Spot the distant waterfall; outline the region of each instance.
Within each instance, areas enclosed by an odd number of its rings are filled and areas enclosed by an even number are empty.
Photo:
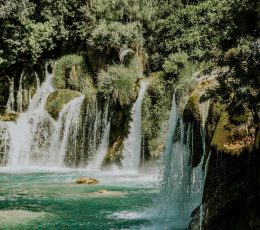
[[[19,89],[18,89],[16,101],[17,101],[17,112],[22,112],[23,110],[23,82],[25,75],[24,71],[23,71],[20,77],[19,84]]]
[[[192,146],[192,137],[193,133],[191,128],[191,124],[185,124],[182,119],[181,115],[179,113],[176,102],[176,96],[174,93],[169,123],[169,127],[166,142],[165,150],[162,161],[160,191],[156,200],[157,208],[157,225],[163,224],[171,228],[187,228],[188,224],[189,224],[191,212],[201,203],[202,193],[202,169],[201,165],[194,169],[193,169],[189,163],[189,159]]]
[[[123,157],[122,163],[124,169],[134,169],[134,170],[138,169],[139,165],[140,165],[141,143],[142,136],[141,133],[141,129],[142,109],[142,105],[146,90],[148,86],[148,82],[144,80],[142,81],[141,82],[140,90],[138,96],[138,97],[132,108],[131,115],[132,120],[130,124],[130,131],[128,136],[125,140],[123,144],[124,144]]]
[[[47,73],[45,82],[42,85],[32,99],[27,112],[21,114],[17,121],[10,124],[9,135],[10,133],[10,149],[8,155],[8,165],[14,167],[34,165],[40,165],[44,164],[47,159],[47,154],[50,142],[50,135],[52,132],[52,126],[53,120],[50,116],[45,110],[45,104],[47,100],[48,96],[54,89],[51,83],[52,81],[53,75],[46,72]],[[20,84],[19,91],[17,97],[18,105],[18,110],[21,111],[22,109],[22,101],[21,96],[22,88]],[[23,75],[22,73],[21,79],[22,79]]]
[[[0,165],[11,167],[62,167],[66,166],[71,167],[85,167],[90,164],[93,170],[100,169],[105,157],[109,143],[110,126],[109,107],[109,102],[100,103],[96,97],[91,101],[86,101],[84,95],[80,95],[67,103],[59,113],[58,119],[55,121],[45,109],[46,104],[48,97],[55,89],[52,84],[53,80],[53,74],[49,73],[46,66],[46,74],[44,82],[41,84],[38,76],[36,73],[32,76],[22,73],[19,82],[19,88],[16,97],[16,110],[20,112],[20,115],[16,121],[12,122],[0,122]],[[12,112],[14,109],[14,85],[12,80],[9,87],[9,98],[7,106],[7,111]],[[33,96],[31,91],[23,88],[26,83],[33,76],[37,89]],[[29,104],[27,111],[23,112],[25,105],[24,99],[27,95]]]
[[[15,108],[14,106],[15,106],[14,88],[14,78],[12,78],[10,82],[9,89],[9,96],[6,107],[6,112],[14,112]]]

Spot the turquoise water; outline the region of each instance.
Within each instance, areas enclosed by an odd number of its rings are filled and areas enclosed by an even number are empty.
[[[150,229],[151,223],[149,216],[152,209],[154,199],[158,191],[155,184],[156,176],[137,173],[107,172],[103,171],[97,172],[90,172],[82,170],[58,170],[52,172],[49,170],[20,170],[14,171],[6,169],[1,169],[0,174],[0,229],[94,229]],[[81,177],[96,177],[101,183],[97,185],[79,185],[75,183],[75,180]],[[110,192],[101,193],[97,192],[104,189]]]

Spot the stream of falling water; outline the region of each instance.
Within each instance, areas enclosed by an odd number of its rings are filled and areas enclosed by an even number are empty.
[[[157,218],[155,225],[166,226],[175,229],[182,229],[187,228],[190,221],[190,217],[193,210],[200,205],[202,196],[202,172],[202,164],[193,169],[189,163],[189,159],[192,148],[192,125],[184,123],[178,111],[176,100],[176,96],[174,93],[169,123],[169,127],[166,142],[166,146],[162,161],[161,177],[160,182],[160,192],[155,202],[157,205],[157,213],[156,211]]]
[[[79,125],[79,122],[81,106],[85,97],[86,96],[81,96],[76,98],[72,100],[67,104],[64,107],[60,113],[58,121],[55,124],[55,130],[52,135],[52,140],[50,146],[51,151],[50,156],[51,157],[50,162],[55,162],[55,167],[61,167],[65,166],[64,162],[65,156],[69,147],[70,147],[70,153],[68,153],[70,161],[66,163],[71,164],[76,161],[77,143],[77,137]]]
[[[111,127],[110,121],[108,117],[108,113],[109,105],[108,103],[106,106],[105,112],[103,116],[102,123],[105,127],[104,131],[103,132],[102,138],[98,148],[95,154],[92,158],[88,163],[87,169],[90,170],[100,170],[102,166],[102,164],[105,158],[107,151],[109,143],[110,125]]]
[[[141,155],[141,144],[142,134],[141,130],[142,112],[142,105],[146,90],[148,86],[148,81],[144,80],[142,81],[141,82],[140,90],[138,96],[138,97],[132,108],[131,115],[132,120],[130,124],[130,131],[128,137],[124,140],[123,161],[122,159],[123,169],[132,170],[136,170],[139,168],[141,159],[140,153]]]
[[[67,103],[59,114],[59,119],[56,121],[51,117],[45,109],[45,105],[49,94],[55,90],[52,84],[53,74],[48,73],[46,66],[46,79],[40,87],[39,79],[36,74],[37,86],[37,91],[31,100],[27,111],[20,114],[20,115],[16,122],[2,122],[1,125],[5,127],[1,135],[1,143],[3,147],[1,150],[1,154],[7,156],[7,166],[12,168],[27,167],[47,167],[51,166],[56,167],[60,167],[64,166],[64,161],[69,147],[70,153],[75,159],[79,121],[81,106],[85,96],[80,96]],[[24,74],[21,74],[20,83],[17,97],[18,111],[22,111],[22,81]]]
[[[52,125],[52,119],[49,114],[45,110],[45,104],[47,100],[49,94],[54,91],[54,89],[51,83],[54,76],[46,71],[46,79],[45,81],[34,96],[31,101],[29,108],[26,112],[20,114],[20,116],[16,122],[10,123],[9,133],[10,135],[10,148],[8,154],[8,166],[13,167],[17,167],[33,165],[34,166],[43,164],[43,161],[45,161],[46,154],[50,141],[50,136]],[[20,96],[22,83],[20,82],[19,90],[17,95],[18,105],[18,111],[22,111],[22,102]],[[23,77],[22,73],[21,80]]]
[[[35,74],[37,86],[37,90],[30,102],[27,111],[22,112],[23,106],[22,93],[23,95],[23,81],[25,77],[24,71],[20,78],[19,89],[17,93],[17,110],[21,112],[19,118],[13,122],[0,122],[1,131],[0,136],[0,152],[1,160],[0,165],[6,165],[11,168],[28,167],[62,167],[66,166],[73,167],[86,167],[87,163],[91,169],[99,170],[105,157],[109,143],[110,125],[110,119],[108,114],[109,108],[109,104],[107,101],[104,111],[98,105],[97,99],[92,103],[86,104],[85,110],[82,106],[85,96],[82,95],[75,98],[65,105],[59,113],[58,119],[55,121],[45,109],[45,107],[48,97],[55,89],[52,84],[53,78],[53,74],[48,72],[46,67],[46,72],[45,81],[40,85],[39,76]],[[13,101],[14,101],[13,88],[12,82],[10,86],[8,110],[14,110]],[[91,159],[88,164],[88,159]]]
[[[12,78],[10,82],[9,91],[9,96],[6,107],[6,111],[7,113],[12,112],[14,112],[15,108],[14,107],[15,102],[14,93],[14,78]]]

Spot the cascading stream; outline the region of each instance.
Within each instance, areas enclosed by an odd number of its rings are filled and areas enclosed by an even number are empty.
[[[184,123],[178,111],[176,100],[176,96],[174,93],[169,122],[169,127],[165,147],[165,151],[163,155],[161,172],[160,187],[160,192],[155,202],[157,205],[157,212],[156,210],[157,222],[153,225],[165,225],[169,227],[178,229],[187,228],[188,224],[189,224],[191,212],[201,203],[202,191],[202,170],[201,165],[193,169],[189,163],[189,158],[192,151],[192,137],[193,133],[191,124]]]
[[[107,103],[106,107],[105,112],[103,115],[102,124],[105,128],[103,132],[101,141],[97,150],[92,160],[91,159],[88,163],[87,169],[92,170],[100,170],[102,166],[102,164],[105,158],[107,151],[109,143],[110,125],[111,127],[110,121],[108,117],[109,103]]]
[[[28,165],[38,166],[43,164],[46,154],[45,154],[48,150],[50,139],[50,134],[52,131],[52,124],[53,120],[50,116],[45,110],[45,104],[47,100],[49,94],[54,91],[52,84],[53,75],[46,71],[46,80],[38,90],[32,99],[27,112],[22,113],[16,122],[11,122],[9,131],[10,135],[10,149],[8,155],[8,166],[13,167],[30,166]],[[18,94],[18,110],[21,111],[22,107],[21,108],[22,102]],[[22,84],[20,81],[20,87]],[[20,94],[22,88],[20,88]],[[23,73],[21,77],[22,80]]]
[[[23,84],[23,80],[25,76],[24,70],[21,74],[19,82],[19,89],[18,89],[16,101],[17,101],[17,110],[18,112],[22,112],[23,110],[23,86],[22,82]]]
[[[140,91],[139,92],[138,97],[132,108],[131,115],[132,120],[130,124],[130,131],[128,137],[124,140],[123,161],[122,159],[123,169],[130,170],[137,170],[140,164],[141,158],[140,153],[141,155],[141,144],[142,134],[141,130],[142,112],[142,105],[146,90],[148,86],[148,81],[144,80],[141,83]]]
[[[14,93],[14,78],[12,78],[10,82],[9,91],[9,96],[6,107],[6,111],[7,113],[14,112],[15,108],[14,107],[15,102]]]
[[[75,161],[75,154],[77,150],[77,138],[79,123],[80,116],[81,106],[85,97],[86,96],[81,96],[71,100],[68,104],[67,103],[59,114],[59,118],[55,125],[54,131],[51,138],[50,149],[51,149],[49,162],[55,162],[55,167],[64,167],[64,162],[65,156],[69,148],[72,150],[68,153],[68,157],[70,161]]]

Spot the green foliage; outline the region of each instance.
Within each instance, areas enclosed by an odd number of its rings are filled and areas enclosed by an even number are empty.
[[[119,102],[121,106],[127,105],[129,104],[135,99],[137,90],[136,89],[136,83],[139,76],[139,72],[137,69],[133,68],[127,68],[121,65],[116,65],[108,67],[107,71],[102,70],[99,74],[98,77],[98,88],[99,92],[103,94],[106,98],[111,96],[115,102]]]
[[[108,23],[104,21],[101,21],[93,31],[89,40],[88,41],[90,46],[96,49],[101,51],[106,50],[110,50],[111,48],[120,49],[120,47],[124,46],[131,47],[135,47],[138,45],[142,45],[142,40],[141,25],[138,23],[133,23],[123,24],[119,22],[116,22]]]
[[[54,83],[57,88],[64,89],[68,86],[75,89],[76,90],[78,90],[80,86],[78,80],[77,82],[77,78],[83,78],[84,72],[84,60],[82,56],[74,55],[66,55],[68,56],[64,56],[58,60],[55,69],[54,79]],[[74,74],[78,75],[76,76],[70,76]]]
[[[91,99],[96,93],[96,91],[93,85],[93,83],[92,78],[88,75],[84,59],[82,56],[76,55],[68,55],[64,56],[58,60],[55,69],[54,78],[54,82],[55,86],[59,89],[70,89],[78,91],[82,93],[89,99]]]
[[[188,56],[185,52],[182,52],[178,53],[170,54],[168,58],[165,61],[163,65],[163,67],[164,71],[168,74],[176,75],[180,74],[181,69],[184,67],[188,60]]]
[[[169,113],[171,102],[173,89],[172,88],[172,83],[166,81],[162,72],[158,72],[152,74],[149,79],[150,83],[148,88],[143,102],[142,113],[142,129],[146,140],[148,144],[148,148],[150,155],[154,157],[158,157],[163,150],[165,130],[165,126],[167,124],[169,117]]]
[[[229,67],[228,71],[223,71],[219,73],[218,80],[219,84],[216,88],[208,90],[206,98],[214,98],[218,97],[221,102],[227,104],[227,109],[231,115],[237,115],[238,117],[243,114],[248,110],[252,113],[255,121],[258,122],[260,119],[260,113],[259,115],[260,107],[260,90],[260,61],[260,40],[258,39],[257,41],[253,42],[248,47],[248,41],[245,40],[236,47],[229,50],[225,56],[226,59],[225,62]]]
[[[257,4],[251,0],[240,0],[236,1],[230,0],[219,1],[215,0],[212,1],[209,0],[205,1],[200,1],[196,4],[189,4],[185,7],[180,7],[172,14],[161,20],[159,20],[151,34],[153,43],[152,41],[149,45],[153,51],[151,56],[156,55],[156,59],[163,63],[163,61],[169,54],[184,51],[188,54],[190,59],[194,61],[201,61],[218,60],[226,49],[240,40],[240,38],[245,36],[245,33],[251,34],[255,34],[256,22],[257,22],[255,9]],[[151,68],[156,69],[161,66],[156,65]],[[166,59],[166,65],[168,65],[168,59]]]

